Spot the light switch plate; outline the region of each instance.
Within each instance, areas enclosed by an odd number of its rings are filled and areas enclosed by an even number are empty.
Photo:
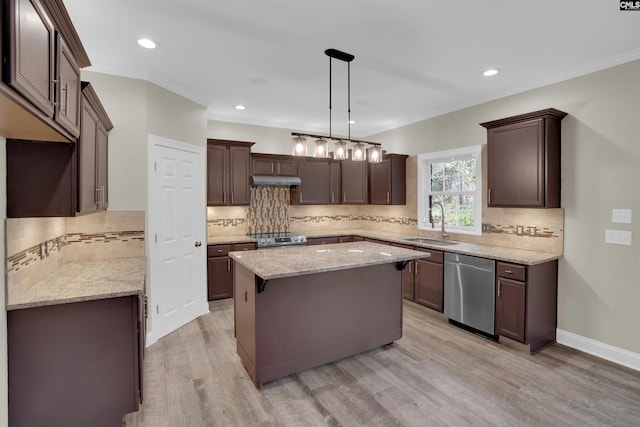
[[[612,218],[611,222],[614,223],[618,223],[631,224],[632,222],[632,210],[630,209],[612,209]]]
[[[605,232],[605,243],[620,245],[631,246],[632,244],[632,231],[613,230],[607,229]]]

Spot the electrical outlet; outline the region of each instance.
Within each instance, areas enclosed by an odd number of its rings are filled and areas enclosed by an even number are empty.
[[[482,231],[485,232],[491,232],[492,226],[490,223],[482,223]]]
[[[523,235],[524,229],[525,228],[521,225],[517,225],[516,228],[516,234],[519,235]]]
[[[632,210],[630,209],[612,209],[612,217],[611,222],[614,223],[618,223],[631,224],[632,222]]]
[[[632,231],[613,230],[607,229],[605,231],[605,243],[620,245],[631,246],[632,244]]]
[[[531,237],[535,237],[537,234],[537,229],[535,225],[530,225],[529,228],[529,234]]]

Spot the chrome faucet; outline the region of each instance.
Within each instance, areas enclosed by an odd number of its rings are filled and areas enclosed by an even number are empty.
[[[433,207],[437,205],[441,208],[441,214],[442,212],[441,221],[441,240],[446,240],[449,236],[447,232],[445,231],[444,212],[444,208],[442,204],[438,202],[432,202],[431,206],[431,210],[433,210]],[[434,227],[433,214],[431,214],[431,223],[433,229]]]

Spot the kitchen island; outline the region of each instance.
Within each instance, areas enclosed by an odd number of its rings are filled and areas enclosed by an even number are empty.
[[[234,286],[235,294],[235,320],[238,355],[254,383],[259,387],[266,382],[390,343],[402,337],[402,304],[401,271],[408,261],[429,256],[423,252],[369,242],[354,242],[319,246],[303,246],[244,252],[230,252],[230,257],[236,261]]]

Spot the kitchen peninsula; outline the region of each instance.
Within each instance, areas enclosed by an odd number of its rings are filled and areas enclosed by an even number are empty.
[[[236,262],[235,277],[235,318],[238,355],[254,383],[259,387],[265,382],[393,342],[402,337],[402,303],[401,270],[408,261],[429,256],[423,252],[368,242],[347,243],[229,253]]]

